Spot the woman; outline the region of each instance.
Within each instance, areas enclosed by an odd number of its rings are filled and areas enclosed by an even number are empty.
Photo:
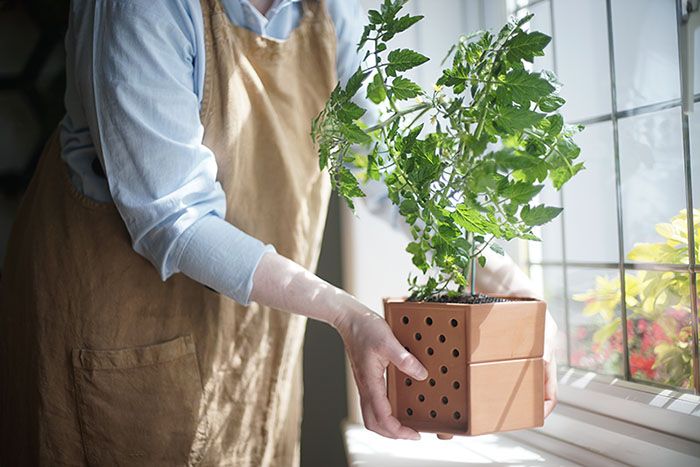
[[[423,366],[398,343],[383,320],[352,297],[314,276],[330,189],[327,176],[319,172],[316,155],[309,137],[310,124],[339,80],[346,80],[360,62],[355,47],[364,16],[355,0],[183,0],[168,2],[141,0],[73,0],[66,43],[68,68],[67,113],[57,134],[49,142],[22,205],[10,241],[2,285],[2,451],[0,465],[298,465],[301,404],[301,349],[307,316],[334,325],[344,340],[361,394],[364,419],[369,429],[393,438],[418,439],[418,434],[392,418],[382,375],[389,362],[419,380],[428,376]],[[524,280],[520,275],[506,284],[511,290]]]

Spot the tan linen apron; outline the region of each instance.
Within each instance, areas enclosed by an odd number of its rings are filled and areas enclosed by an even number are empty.
[[[163,283],[154,267],[132,250],[127,230],[114,205],[96,203],[79,194],[70,183],[56,135],[47,146],[24,199],[11,237],[2,279],[0,318],[0,465],[164,465],[294,466],[299,463],[299,435],[301,416],[301,354],[306,318],[255,305],[243,307],[179,273]],[[323,1],[305,1],[302,22],[286,42],[267,39],[232,24],[217,0],[202,0],[206,39],[206,81],[201,115],[205,130],[204,143],[214,151],[219,168],[218,177],[228,198],[227,220],[262,241],[274,244],[278,252],[313,270],[319,253],[330,188],[327,177],[320,173],[309,125],[335,86],[336,35]]]

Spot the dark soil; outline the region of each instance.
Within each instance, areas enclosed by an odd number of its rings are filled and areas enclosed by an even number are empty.
[[[428,299],[429,302],[452,303],[479,304],[491,303],[508,302],[514,300],[497,297],[492,297],[482,293],[479,294],[454,297],[446,295],[442,295]]]

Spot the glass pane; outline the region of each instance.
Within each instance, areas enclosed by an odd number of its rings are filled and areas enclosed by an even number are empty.
[[[554,26],[554,40],[556,52],[557,68],[556,72],[564,85],[561,92],[567,103],[563,109],[563,114],[568,120],[575,121],[611,113],[611,100],[605,0],[553,0]]]
[[[631,374],[634,379],[645,381],[651,381],[680,388],[690,388],[692,384],[692,339],[689,280],[689,274],[685,273],[650,271],[629,271],[626,275],[626,290],[628,342]]]
[[[682,145],[680,108],[675,108],[661,112],[622,119],[619,123],[621,174],[623,205],[623,223],[625,247],[628,261],[681,264],[687,262],[687,242],[684,210],[686,205]]]
[[[689,128],[690,150],[691,169],[693,190],[693,204],[695,209],[700,208],[700,105],[696,104],[695,111],[688,115]],[[700,217],[700,211],[695,215]],[[700,75],[700,70],[698,70],[698,75]]]
[[[622,332],[620,316],[620,283],[618,271],[613,269],[586,269],[569,267],[567,271],[569,290],[569,320],[570,324],[569,337],[571,356],[570,365],[575,367],[607,374],[619,375],[623,374],[622,351]]]
[[[618,109],[622,110],[663,101],[680,98],[680,93],[676,9],[675,0],[614,0],[612,4],[613,30],[615,53],[616,79]]]
[[[616,197],[612,123],[604,122],[587,126],[585,130],[575,138],[581,149],[580,159],[584,162],[586,169],[578,174],[564,188],[564,219],[566,231],[567,260],[571,262],[618,262]]]

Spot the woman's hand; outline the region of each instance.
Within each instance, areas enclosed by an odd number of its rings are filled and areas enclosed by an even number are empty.
[[[558,387],[557,378],[557,367],[555,355],[556,341],[558,326],[547,310],[545,325],[544,360],[545,364],[544,368],[545,374],[545,378],[544,397],[545,401],[544,406],[544,414],[545,418],[550,415],[557,404],[557,391]]]
[[[423,380],[428,377],[428,372],[419,361],[400,344],[383,318],[369,309],[363,307],[355,311],[350,311],[343,314],[335,325],[343,340],[350,360],[355,380],[359,390],[362,413],[366,428],[386,437],[397,439],[420,439],[420,435],[412,429],[404,426],[392,415],[384,376],[387,367],[391,362],[401,371],[414,379]]]
[[[322,280],[292,261],[276,253],[267,253],[262,258],[255,272],[251,299],[260,304],[302,315],[328,323],[336,329],[343,339],[352,367],[361,398],[362,411],[366,427],[389,438],[420,439],[417,432],[401,424],[391,413],[384,377],[386,367],[391,363],[404,373],[418,380],[424,380],[428,375],[427,371],[417,359],[404,349],[395,337],[384,319],[363,305],[352,296]]]

